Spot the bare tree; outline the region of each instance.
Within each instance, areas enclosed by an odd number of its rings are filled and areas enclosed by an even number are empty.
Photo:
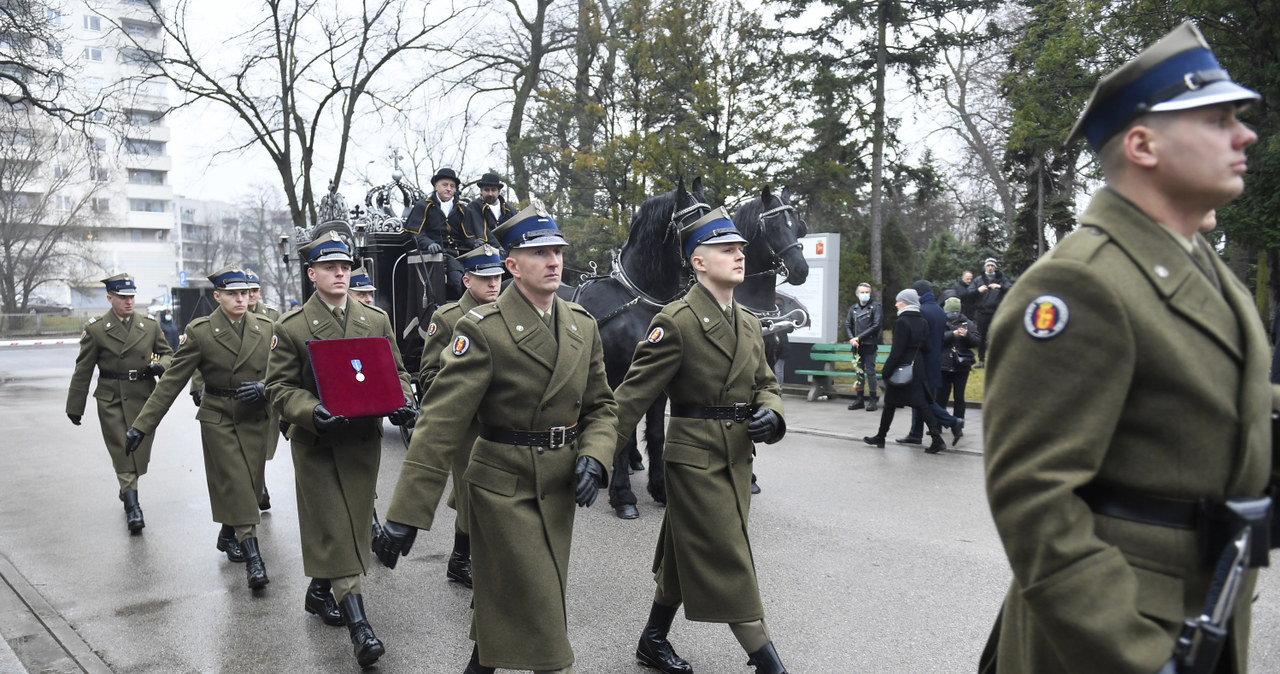
[[[281,236],[291,234],[292,224],[282,196],[278,188],[268,184],[254,184],[239,200],[242,215],[241,222],[241,263],[254,270],[260,278],[264,302],[268,297],[274,297],[282,311],[288,297],[297,295],[298,290],[293,287],[288,267],[283,264],[279,248]]]
[[[332,156],[333,170],[329,179],[340,185],[353,129],[363,114],[400,105],[417,88],[434,81],[425,53],[445,53],[455,45],[431,43],[429,35],[448,35],[450,41],[461,39],[462,34],[443,29],[458,14],[440,11],[439,5],[381,0],[361,3],[359,10],[347,11],[348,4],[305,0],[263,0],[253,12],[241,17],[245,30],[220,40],[216,54],[236,54],[226,66],[186,29],[193,0],[179,0],[171,4],[148,4],[152,19],[163,27],[167,51],[163,54],[150,53],[157,71],[145,78],[170,81],[189,98],[177,107],[207,100],[232,112],[245,139],[226,153],[241,153],[255,147],[266,152],[276,169],[293,224],[304,228],[317,217],[313,173],[317,159]],[[146,46],[135,39],[135,45],[142,51]],[[396,73],[409,75],[392,82]]]
[[[102,195],[105,170],[95,149],[87,146],[82,136],[49,119],[44,108],[17,105],[0,106],[0,304],[6,313],[15,313],[25,308],[30,296],[45,284],[79,278],[77,271],[92,264],[92,247],[89,227],[109,217],[109,197]]]
[[[64,21],[60,3],[43,0],[7,0],[0,3],[0,102],[23,105],[25,111],[37,111],[45,116],[73,127],[100,115],[104,110],[103,100],[107,94],[102,91],[89,92],[73,85],[78,68],[63,54]]]

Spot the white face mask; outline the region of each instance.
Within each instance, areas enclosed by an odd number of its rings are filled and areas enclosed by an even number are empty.
[[[870,300],[870,295],[868,294],[859,294],[858,297],[859,301],[864,303]]]

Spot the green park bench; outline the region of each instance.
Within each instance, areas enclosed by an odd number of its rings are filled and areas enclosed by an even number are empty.
[[[852,370],[835,370],[835,363],[850,363],[852,359],[852,346],[847,343],[828,344],[818,343],[813,345],[810,354],[811,360],[824,363],[824,370],[796,370],[796,374],[807,375],[809,386],[807,401],[814,401],[824,395],[831,397],[835,392],[833,386],[834,381],[839,378],[857,378],[859,374]],[[891,345],[879,345],[877,349],[876,366],[883,365],[891,349]]]

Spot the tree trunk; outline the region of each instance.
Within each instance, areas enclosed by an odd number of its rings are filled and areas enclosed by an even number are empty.
[[[884,142],[885,90],[887,51],[886,39],[888,18],[886,8],[886,0],[881,0],[877,6],[877,43],[875,85],[872,171],[870,253],[871,272],[873,283],[880,289],[883,284],[882,245],[882,191]]]

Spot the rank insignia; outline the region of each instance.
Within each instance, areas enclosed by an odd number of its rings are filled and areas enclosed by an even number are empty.
[[[461,356],[465,354],[469,348],[470,344],[470,340],[464,335],[458,335],[453,342],[452,354],[456,356]]]
[[[431,322],[428,327],[427,332],[427,336],[433,336],[437,331],[437,325],[435,322]]]
[[[665,330],[661,327],[655,327],[651,332],[646,339],[647,342],[654,344],[659,343],[665,335]]]
[[[270,350],[274,350],[278,343],[278,335],[273,335],[270,344]]]
[[[1069,318],[1069,310],[1065,301],[1055,295],[1042,295],[1032,300],[1028,305],[1024,313],[1024,328],[1030,336],[1039,339],[1049,339],[1062,333],[1067,326]]]

